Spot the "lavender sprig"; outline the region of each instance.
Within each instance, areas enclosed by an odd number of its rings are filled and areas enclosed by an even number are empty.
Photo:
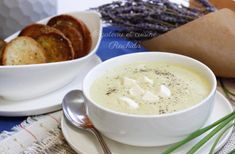
[[[216,10],[216,8],[207,0],[196,0],[201,4],[203,5],[201,6],[204,6],[206,10],[206,11],[211,12],[217,11]]]

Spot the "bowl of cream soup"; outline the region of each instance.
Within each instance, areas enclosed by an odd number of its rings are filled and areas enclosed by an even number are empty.
[[[203,126],[207,120],[213,107],[213,102],[216,90],[216,78],[212,71],[207,66],[196,60],[185,56],[170,53],[154,52],[144,52],[125,55],[113,58],[102,63],[97,66],[90,71],[85,78],[83,84],[83,90],[88,100],[87,104],[88,116],[96,128],[104,135],[109,138],[122,143],[137,146],[159,146],[171,144],[181,140],[189,134]]]

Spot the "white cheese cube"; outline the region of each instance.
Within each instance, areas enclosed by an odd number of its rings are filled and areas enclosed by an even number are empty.
[[[163,85],[162,86],[161,84],[160,89],[159,95],[163,97],[170,97],[171,96],[171,92],[169,88],[167,86]]]
[[[148,91],[143,95],[142,99],[147,102],[151,103],[158,102],[159,101],[159,97],[158,96],[153,94],[152,92]]]
[[[126,77],[124,77],[123,80],[123,85],[126,87],[132,87],[132,86],[137,84],[137,81],[133,79]]]
[[[155,82],[146,76],[144,76],[144,81],[148,84],[153,85],[154,83]]]
[[[127,104],[128,104],[129,107],[133,109],[135,109],[139,107],[139,104],[135,102],[135,101],[128,97],[124,96],[123,97],[119,97],[119,100]]]
[[[129,93],[133,96],[139,96],[143,95],[145,91],[137,84],[135,85],[129,89]]]

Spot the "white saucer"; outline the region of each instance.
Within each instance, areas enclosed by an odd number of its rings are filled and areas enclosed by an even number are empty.
[[[27,116],[34,115],[43,114],[61,109],[61,106],[62,100],[66,93],[72,90],[77,89],[81,89],[81,84],[83,80],[83,79],[90,69],[102,62],[98,56],[93,56],[87,64],[83,66],[83,69],[79,74],[74,80],[64,87],[56,91],[44,96],[37,98],[25,101],[11,102],[7,100],[0,100],[0,116]]]
[[[62,119],[62,124],[61,122],[62,131],[66,140],[67,140],[70,145],[76,152],[84,154],[99,154],[103,152],[100,149],[99,145],[93,135],[85,131],[77,129],[73,127],[63,118]],[[159,154],[163,152],[169,146],[145,148],[141,147],[136,147],[123,144],[113,141],[109,139],[105,138],[105,140],[112,152],[112,154]],[[217,92],[215,100],[215,105],[207,123],[205,124],[208,125],[214,122],[224,116],[232,112],[234,110],[229,102],[221,93]],[[175,154],[182,154],[187,152],[199,139],[195,139],[189,144],[188,144],[174,153]],[[233,128],[231,128],[227,133],[221,140],[216,148],[217,151],[226,143],[230,136],[232,132]],[[213,143],[214,137],[212,141],[213,142],[210,142],[203,147],[198,153],[199,154],[203,154],[208,153]]]

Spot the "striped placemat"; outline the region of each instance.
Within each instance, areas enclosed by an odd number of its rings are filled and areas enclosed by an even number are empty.
[[[41,116],[29,117],[19,125],[14,127],[11,132],[4,131],[0,135],[0,154],[56,154],[76,154],[70,147],[65,140],[63,136],[60,128],[60,124],[62,113],[62,111],[57,112]]]

